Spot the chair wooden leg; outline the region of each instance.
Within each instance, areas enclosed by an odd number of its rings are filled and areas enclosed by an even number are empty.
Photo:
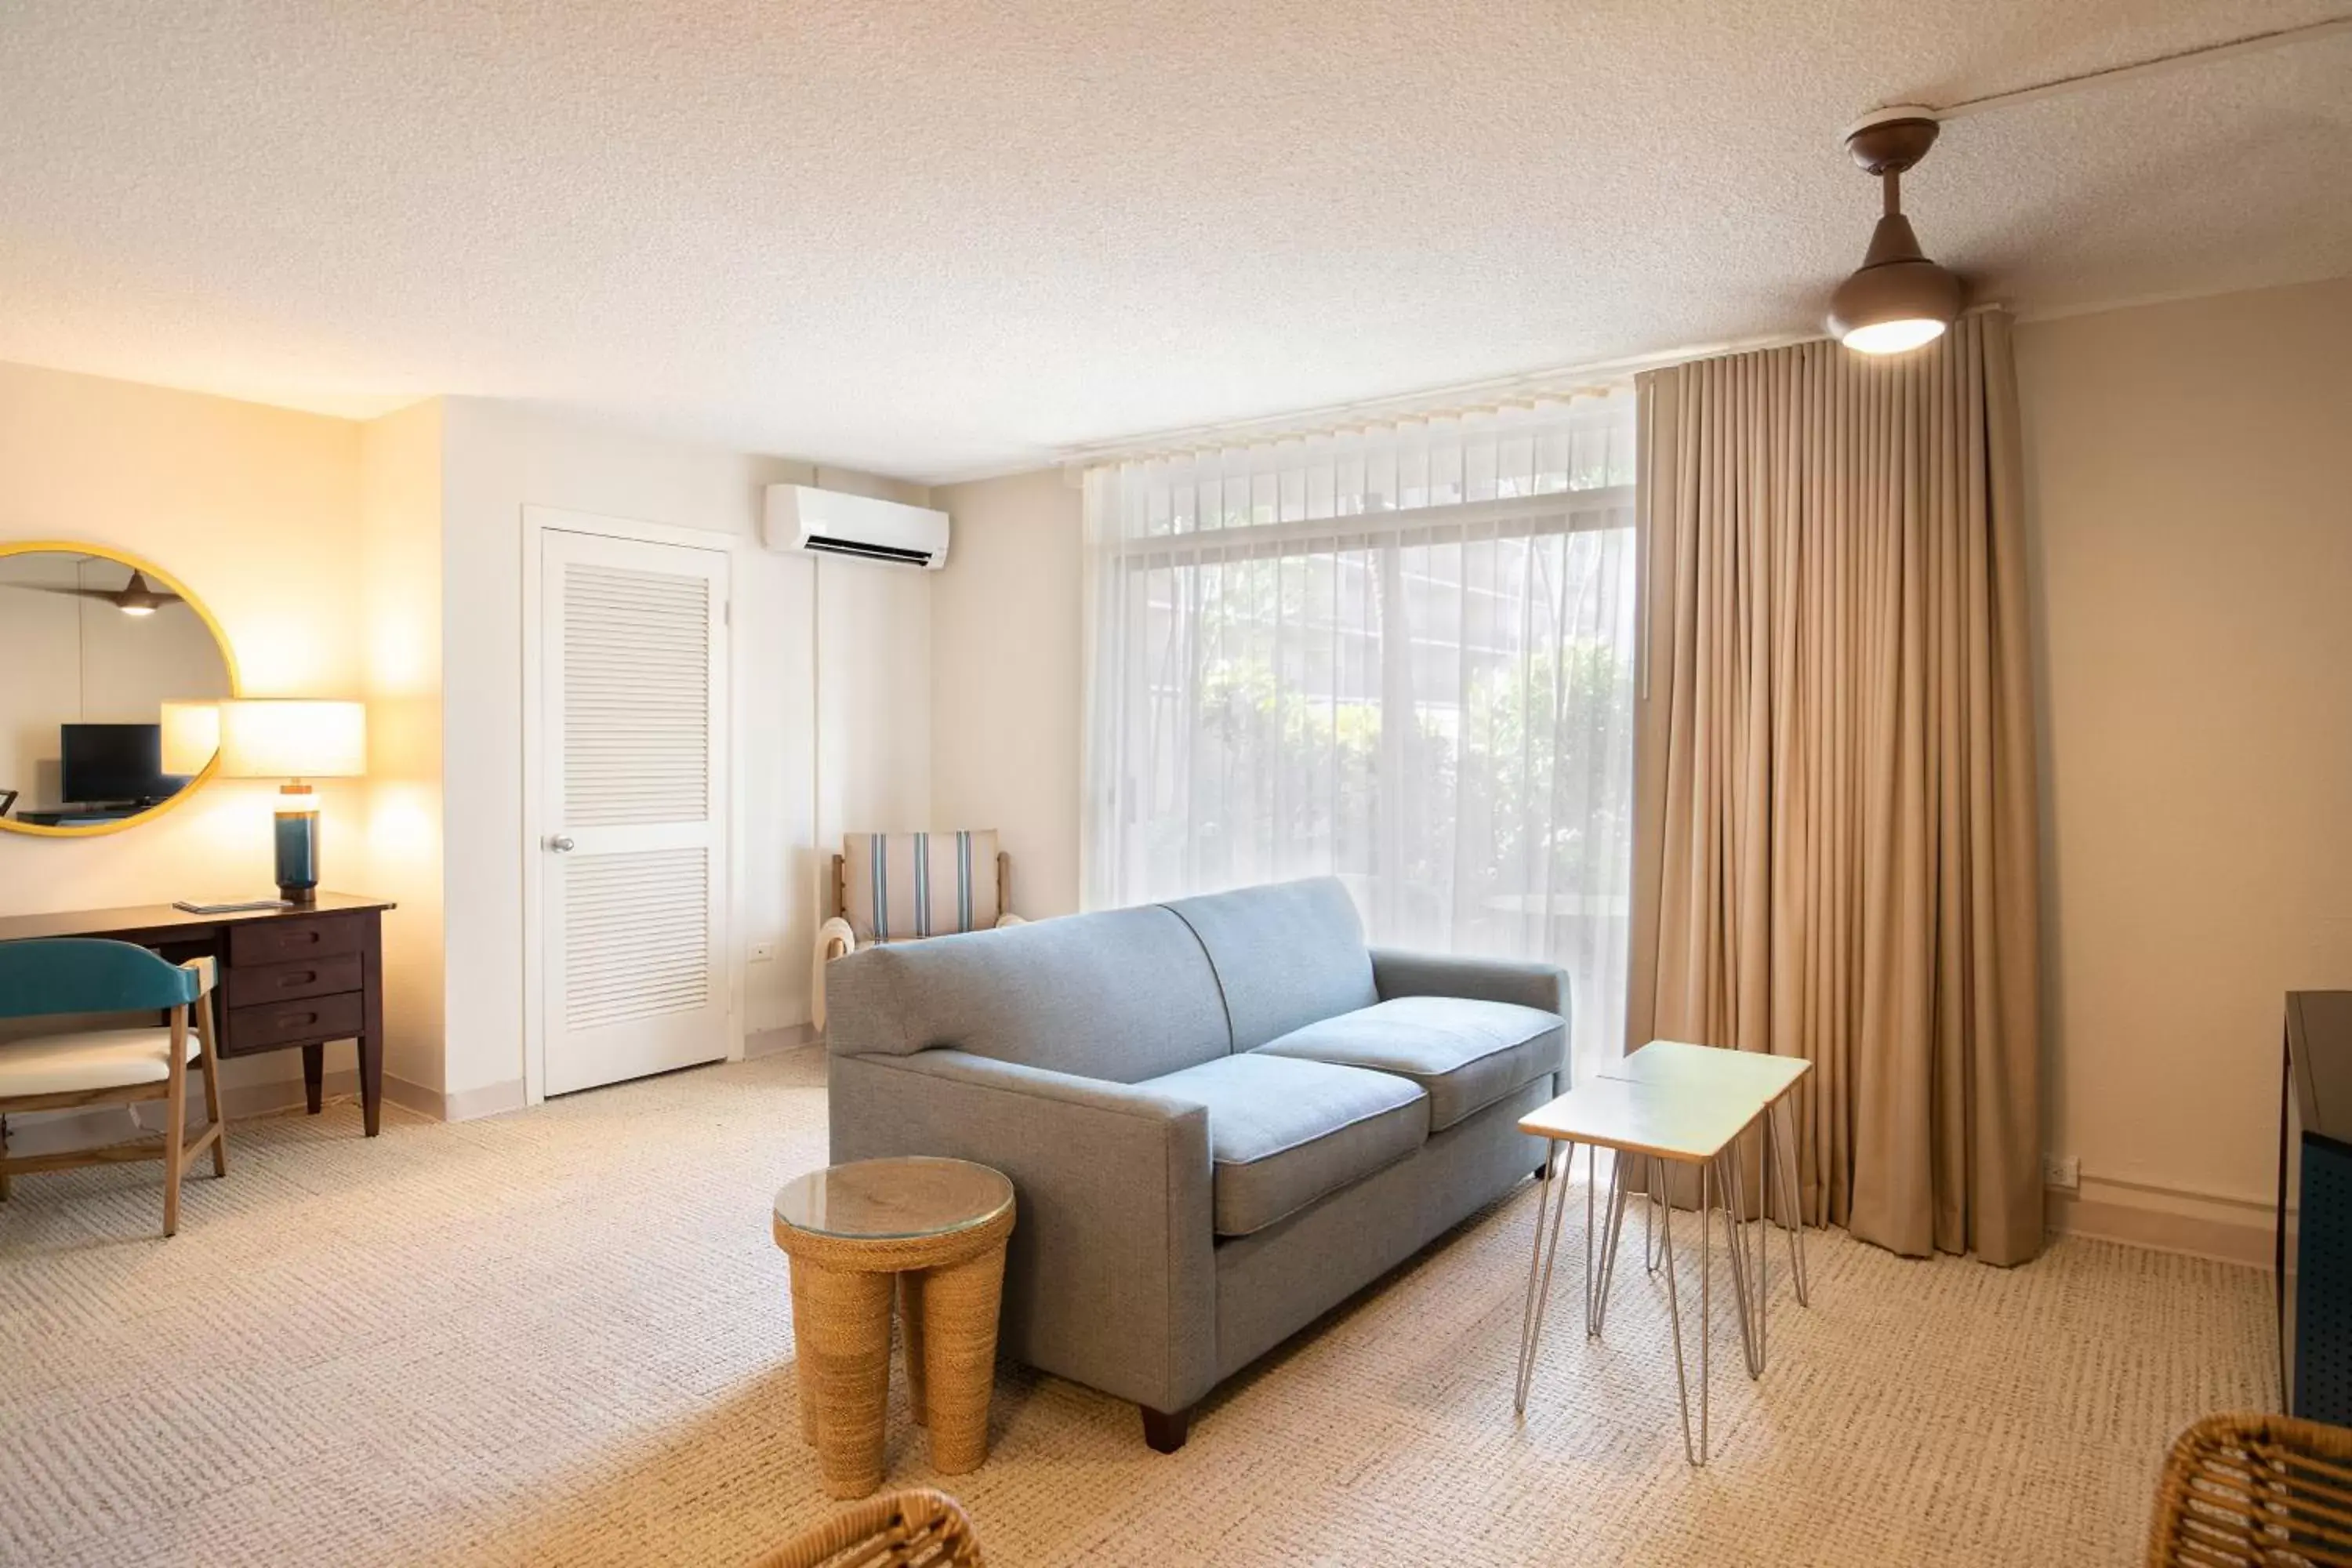
[[[163,1137],[165,1174],[163,1235],[168,1237],[176,1234],[181,1183],[184,1161],[183,1149],[186,1104],[186,1057],[188,1010],[184,1004],[172,1010],[166,1123]]]
[[[201,1067],[204,1091],[212,1140],[212,1162],[216,1179],[227,1175],[225,1125],[218,1082],[217,1054],[212,998],[208,994],[196,1001],[196,1025],[202,1049]]]
[[[5,1115],[0,1115],[0,1204],[8,1201],[11,1192],[10,1179],[5,1167],[7,1153],[7,1130]]]

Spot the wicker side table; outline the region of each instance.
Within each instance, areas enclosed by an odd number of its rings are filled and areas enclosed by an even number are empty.
[[[772,1235],[789,1258],[803,1434],[817,1449],[824,1489],[840,1499],[866,1497],[881,1485],[893,1298],[899,1299],[913,1419],[929,1426],[932,1466],[945,1475],[970,1471],[984,1461],[1005,1248],[1015,1217],[1011,1182],[992,1168],[957,1160],[909,1157],[857,1162],[813,1173],[786,1184],[775,1197]]]

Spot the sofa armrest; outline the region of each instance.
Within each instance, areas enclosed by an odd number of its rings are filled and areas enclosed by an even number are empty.
[[[1371,955],[1375,988],[1381,1000],[1415,995],[1434,995],[1516,1004],[1554,1013],[1572,1022],[1570,975],[1557,966],[1532,961],[1493,959],[1374,949]]]
[[[860,1053],[829,1058],[833,1162],[908,1154],[948,1155],[989,1164],[1013,1180],[1019,1206],[1008,1261],[1000,1342],[1012,1357],[1159,1410],[1183,1409],[1214,1384],[1214,1245],[1207,1110],[1199,1104],[1132,1086],[1036,1068],[936,1047],[901,1056]]]

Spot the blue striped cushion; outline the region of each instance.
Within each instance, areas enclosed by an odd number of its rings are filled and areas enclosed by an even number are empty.
[[[987,929],[1000,917],[997,874],[997,834],[993,831],[950,833],[855,834],[845,835],[844,915],[862,942],[893,942]]]

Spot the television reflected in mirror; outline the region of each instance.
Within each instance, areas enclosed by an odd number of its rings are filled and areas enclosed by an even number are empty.
[[[237,692],[233,658],[213,618],[171,574],[151,563],[96,545],[0,542],[0,830],[68,837],[116,831],[168,812],[211,775],[215,765],[209,743],[199,756],[169,755],[165,710],[217,702]]]

